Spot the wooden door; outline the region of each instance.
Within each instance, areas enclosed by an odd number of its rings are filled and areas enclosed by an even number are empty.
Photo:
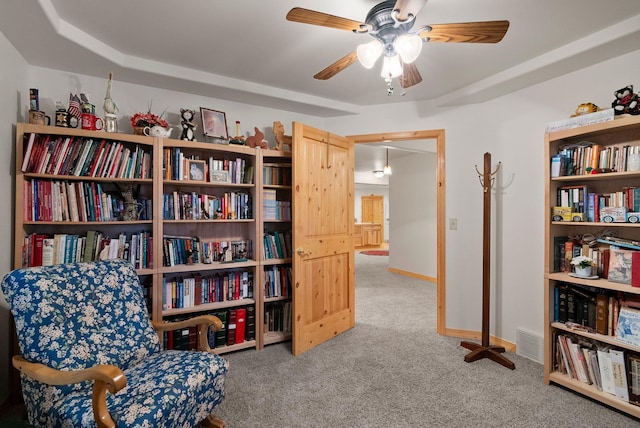
[[[369,223],[380,224],[380,231],[382,238],[379,242],[380,244],[384,238],[384,196],[371,194],[371,195],[361,197],[361,211],[362,223]]]
[[[294,226],[293,241],[294,254],[293,321],[292,353],[298,355],[355,326],[355,275],[353,246],[354,208],[354,146],[352,140],[295,122],[293,126],[293,222]]]

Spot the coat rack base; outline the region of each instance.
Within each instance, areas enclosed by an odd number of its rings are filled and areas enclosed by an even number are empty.
[[[484,358],[488,358],[495,362],[500,364],[512,370],[515,370],[515,364],[511,361],[501,354],[505,352],[505,348],[497,346],[484,346],[473,342],[463,341],[460,345],[472,351],[464,357],[465,362],[473,362]]]

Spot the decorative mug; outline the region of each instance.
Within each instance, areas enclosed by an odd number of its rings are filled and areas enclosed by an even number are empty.
[[[67,111],[61,110],[56,112],[55,126],[60,127],[68,127],[75,128],[78,126],[78,122],[77,118],[67,112]]]
[[[29,123],[39,125],[45,125],[50,126],[51,124],[51,117],[46,115],[43,111],[35,110],[29,110]]]
[[[81,128],[87,130],[102,130],[104,123],[102,119],[92,114],[88,113],[82,113],[81,118]]]

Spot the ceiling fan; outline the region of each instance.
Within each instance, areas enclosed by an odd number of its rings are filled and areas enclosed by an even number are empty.
[[[411,31],[417,15],[425,5],[427,0],[387,0],[376,5],[368,13],[364,22],[357,21],[299,7],[292,8],[285,18],[290,21],[328,27],[360,33],[368,33],[375,39],[371,42],[359,45],[355,50],[314,75],[315,79],[326,81],[358,60],[366,68],[372,68],[379,57],[383,55],[383,66],[381,74],[389,86],[393,78],[399,78],[402,88],[408,88],[421,82],[422,78],[414,62],[421,52],[422,42],[484,43],[496,43],[502,40],[510,24],[507,20],[425,25]]]

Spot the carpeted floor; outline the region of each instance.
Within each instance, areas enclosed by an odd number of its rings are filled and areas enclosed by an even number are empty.
[[[470,363],[463,362],[468,350],[460,346],[460,339],[435,335],[436,315],[435,284],[387,272],[388,257],[369,257],[356,252],[356,327],[297,357],[291,356],[289,344],[271,345],[260,351],[245,351],[226,355],[231,365],[226,388],[226,397],[216,413],[230,428],[269,427],[311,428],[316,427],[399,427],[508,427],[512,428],[569,427],[625,427],[640,426],[638,421],[569,391],[543,383],[543,369],[540,364],[511,353],[506,354],[517,366],[513,371],[486,359]]]

